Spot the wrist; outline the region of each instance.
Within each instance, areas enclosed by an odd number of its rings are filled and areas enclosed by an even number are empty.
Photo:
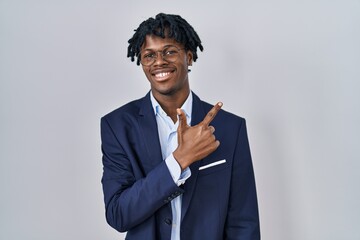
[[[174,158],[178,163],[181,169],[181,171],[184,171],[188,166],[189,168],[190,163],[190,162],[191,161],[187,160],[186,155],[183,154],[177,149],[173,152],[173,156]]]

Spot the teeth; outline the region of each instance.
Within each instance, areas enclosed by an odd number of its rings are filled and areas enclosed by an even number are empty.
[[[170,74],[170,72],[163,72],[155,74],[155,76],[161,78],[166,76]]]

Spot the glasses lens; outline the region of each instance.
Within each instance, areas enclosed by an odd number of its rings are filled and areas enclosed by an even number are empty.
[[[163,50],[163,52],[162,57],[163,55],[163,59],[169,62],[174,62],[178,59],[179,53],[179,49],[175,47],[170,47]]]
[[[147,52],[143,54],[142,53],[140,57],[140,61],[142,65],[147,66],[151,65],[156,59],[156,53],[154,52]]]

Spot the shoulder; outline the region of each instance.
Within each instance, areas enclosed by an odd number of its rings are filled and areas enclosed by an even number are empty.
[[[127,103],[124,105],[108,113],[101,118],[102,121],[112,122],[117,121],[122,121],[126,119],[133,118],[139,115],[144,104],[147,100],[148,95],[146,95],[146,96],[139,99],[137,99]]]

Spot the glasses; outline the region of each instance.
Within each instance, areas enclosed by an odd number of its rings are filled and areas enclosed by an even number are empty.
[[[140,63],[144,66],[149,66],[153,64],[157,59],[158,55],[158,51],[159,52],[163,60],[170,63],[173,63],[177,61],[180,55],[179,52],[184,49],[180,49],[174,46],[168,46],[162,50],[156,51],[150,51],[146,50],[145,52],[140,54]]]

